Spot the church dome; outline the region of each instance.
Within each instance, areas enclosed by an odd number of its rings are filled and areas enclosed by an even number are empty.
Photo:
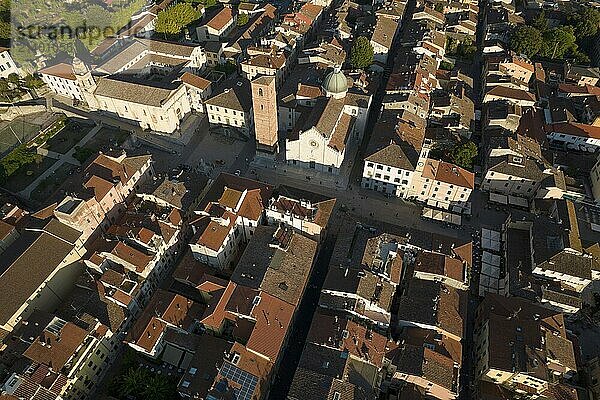
[[[336,66],[333,71],[327,74],[324,79],[322,85],[323,90],[326,96],[330,97],[339,98],[344,97],[348,89],[348,82],[346,77],[342,71],[340,67]]]

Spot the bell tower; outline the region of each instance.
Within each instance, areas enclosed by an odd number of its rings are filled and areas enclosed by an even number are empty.
[[[278,150],[278,116],[277,109],[276,80],[274,76],[260,76],[251,81],[251,85],[253,106],[253,113],[257,154],[268,155],[274,156]]]
[[[97,87],[96,83],[89,69],[79,58],[75,57],[73,60],[73,70],[79,87],[85,100],[90,108],[94,110],[99,108],[94,94]]]

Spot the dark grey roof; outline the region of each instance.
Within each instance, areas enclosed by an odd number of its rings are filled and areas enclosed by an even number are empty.
[[[418,158],[418,154],[412,149],[406,146],[406,153],[402,147],[396,144],[390,144],[382,149],[366,157],[364,160],[406,170],[413,171],[415,170]]]
[[[6,249],[0,262],[0,292],[2,296],[0,303],[0,323],[5,324],[13,315],[50,275],[73,249],[74,245],[45,232],[25,231],[18,240]]]
[[[226,108],[244,112],[249,112],[252,107],[252,102],[250,84],[248,80],[244,78],[238,78],[240,79],[230,80],[224,83],[220,90],[215,91],[219,93],[206,101],[206,104],[214,106]]]

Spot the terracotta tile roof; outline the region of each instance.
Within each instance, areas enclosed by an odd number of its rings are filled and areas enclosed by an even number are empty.
[[[416,256],[414,267],[415,271],[433,274],[450,278],[459,282],[464,282],[466,279],[466,269],[461,260],[443,255],[438,253],[430,252],[421,252]]]
[[[152,260],[153,256],[144,253],[128,245],[121,241],[118,241],[114,246],[110,252],[112,254],[122,260],[136,267],[136,272],[142,272]]]
[[[194,240],[197,244],[208,247],[210,249],[217,251],[220,249],[228,235],[234,227],[237,216],[229,211],[224,210],[223,214],[220,216],[226,221],[224,225],[217,221],[211,220],[211,218],[207,216],[202,216],[199,220],[191,223],[198,227],[198,232]]]
[[[264,206],[262,202],[262,195],[260,189],[254,189],[246,192],[246,193],[237,211],[238,215],[251,220],[255,221],[259,220],[264,210]]]
[[[288,331],[295,310],[294,306],[264,292],[260,293],[260,302],[253,308],[252,315],[256,322],[253,331],[247,343],[247,348],[252,350],[267,357],[270,361],[275,362],[279,355]]]
[[[207,22],[206,25],[218,31],[225,27],[228,23],[232,21],[233,17],[233,13],[231,8],[227,7],[222,9]]]
[[[212,82],[199,76],[191,73],[189,72],[185,72],[181,77],[180,79],[185,83],[200,89],[205,90],[209,88]]]
[[[323,7],[318,5],[307,2],[302,5],[300,9],[300,13],[307,17],[311,22],[316,20],[321,14],[323,10]]]
[[[520,100],[531,101],[535,102],[536,98],[534,94],[524,90],[510,88],[504,86],[498,85],[487,91],[486,96],[489,95],[494,96],[511,99]]]
[[[398,23],[391,18],[383,17],[378,17],[377,20],[372,37],[372,41],[385,47],[390,49],[398,27]]]
[[[336,348],[342,351],[347,351],[352,355],[366,362],[372,363],[378,367],[382,367],[388,341],[387,337],[378,333],[344,317],[325,314],[321,311],[317,310],[313,318],[307,341],[321,345]]]
[[[423,172],[423,177],[455,185],[472,189],[474,188],[474,174],[460,167],[450,163],[431,159],[427,159]]]
[[[353,129],[356,118],[346,113],[342,113],[339,121],[336,126],[334,131],[329,140],[328,146],[340,152],[344,151],[346,143]]]
[[[215,330],[220,330],[224,319],[228,318],[235,321],[235,317],[226,311],[226,307],[237,285],[230,280],[224,290],[216,292],[216,295],[211,296],[210,303],[205,312],[200,322],[204,325],[208,326]]]
[[[535,376],[545,380],[552,370],[562,373],[566,370],[577,371],[573,345],[568,338],[563,314],[522,298],[493,295],[487,295],[478,311],[479,317],[477,324],[488,322],[488,343],[493,345],[488,345],[489,361],[489,367],[507,371],[527,372]],[[531,359],[537,359],[540,363],[532,364]],[[518,345],[517,349],[513,348],[513,343]]]
[[[61,371],[67,362],[83,342],[89,333],[71,322],[66,322],[60,330],[56,331],[52,328],[55,318],[44,330],[40,335],[29,347],[24,354],[25,356],[33,361],[49,366],[55,371]]]
[[[407,290],[401,298],[397,317],[401,320],[424,324],[436,327],[460,338],[464,337],[467,300],[466,292],[454,288],[438,282],[422,280],[413,278],[411,279]]]
[[[148,352],[152,352],[155,346],[169,325],[176,326],[182,329],[187,330],[200,316],[204,308],[183,296],[158,289],[141,315],[127,334],[126,342],[134,343]]]
[[[2,240],[6,239],[8,235],[15,231],[16,228],[12,225],[2,220],[0,220],[0,240]]]
[[[287,229],[268,226],[258,226],[255,231],[253,236],[241,257],[231,278],[235,282],[255,289],[259,289],[288,303],[297,306],[301,299],[309,278],[317,248],[317,243],[313,240]]]
[[[61,63],[52,66],[41,69],[38,73],[43,74],[50,75],[66,79],[74,81],[76,80],[76,78],[71,65],[66,63]]]
[[[600,126],[595,126],[581,123],[571,122],[563,122],[546,125],[546,132],[555,132],[574,136],[587,137],[595,139],[600,139]]]

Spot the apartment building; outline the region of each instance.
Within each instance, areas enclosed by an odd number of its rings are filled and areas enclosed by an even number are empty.
[[[216,129],[220,129],[226,132],[230,131],[234,131],[249,137],[253,131],[252,104],[252,99],[250,93],[250,83],[246,79],[242,78],[241,79],[225,82],[217,94],[205,101],[209,124]]]
[[[568,338],[563,314],[546,308],[521,298],[488,294],[478,309],[476,315],[475,341],[476,351],[476,374],[480,380],[491,382],[506,388],[514,394],[525,392],[540,395],[554,386],[556,382],[570,377],[577,372],[573,343]]]
[[[82,233],[50,217],[44,224],[42,228],[25,229],[17,240],[5,249],[1,262],[0,291],[5,294],[0,314],[0,329],[9,333],[15,328],[19,322],[28,317],[35,309],[50,310],[57,306],[68,292],[80,271],[77,261],[86,253],[83,247]],[[24,275],[29,278],[23,280]]]
[[[72,194],[65,197],[54,209],[54,215],[61,222],[75,229],[82,231],[84,240],[92,236],[98,227],[105,229],[120,216],[125,207],[125,203],[135,192],[139,191],[141,185],[153,176],[152,160],[151,156],[127,156],[125,152],[118,156],[112,156],[105,154],[98,155],[85,169],[83,177],[82,187],[76,188]]]
[[[392,298],[401,278],[404,254],[401,246],[405,240],[394,235],[384,234],[378,237],[366,229],[358,226],[351,222],[346,222],[340,229],[334,252],[321,294],[319,301],[320,307],[329,310],[335,310],[371,324],[379,329],[386,329],[390,325],[391,316],[390,312]]]
[[[266,218],[270,224],[283,224],[314,239],[319,242],[324,238],[330,217],[337,199],[322,199],[311,193],[297,193],[291,188],[281,186],[278,189],[279,194],[270,199],[268,207],[266,209]]]
[[[40,77],[48,86],[52,92],[64,97],[76,100],[83,101],[84,99],[81,88],[80,87],[71,65],[66,63],[59,63],[39,70]]]
[[[193,237],[190,246],[196,259],[209,265],[223,269],[231,267],[231,261],[238,252],[240,243],[246,243],[253,234],[256,228],[264,220],[264,211],[268,204],[268,200],[271,196],[272,190],[269,186],[258,182],[228,174],[221,174],[211,185],[203,201],[200,202],[196,218],[190,222],[193,233]]]

